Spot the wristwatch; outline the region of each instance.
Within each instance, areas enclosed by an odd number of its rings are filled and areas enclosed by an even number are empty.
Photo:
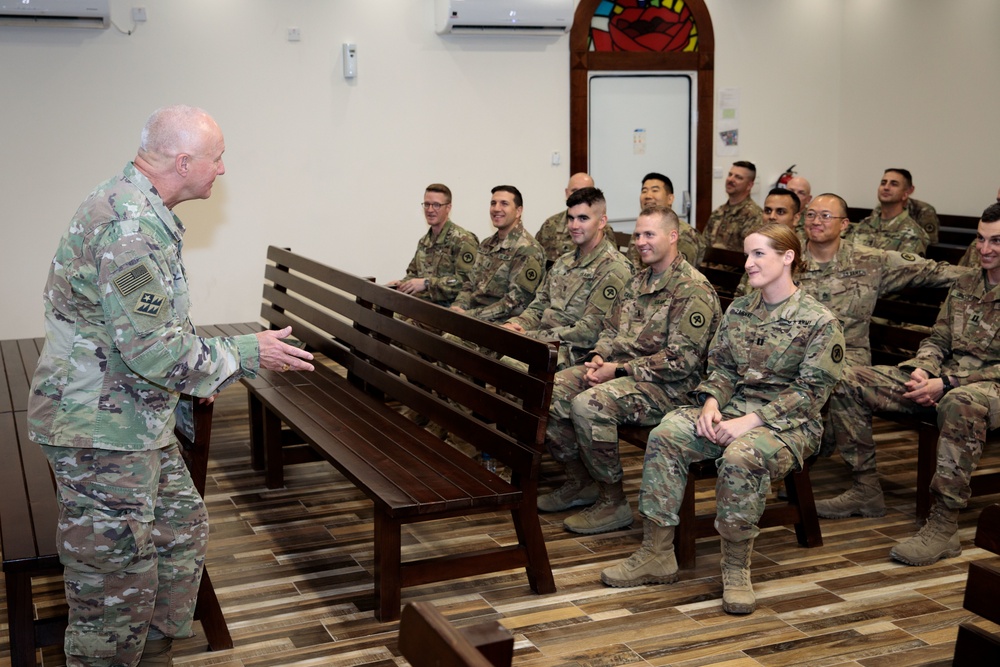
[[[616,366],[614,377],[619,378],[628,377],[628,373],[626,367],[622,365]]]
[[[943,394],[945,394],[949,391],[955,387],[950,381],[949,376],[945,375],[941,377],[943,384]]]

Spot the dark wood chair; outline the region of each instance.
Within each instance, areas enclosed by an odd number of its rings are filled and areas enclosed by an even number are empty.
[[[1000,623],[1000,607],[996,602],[1000,595],[1000,567],[992,563],[970,562],[963,608],[993,623]],[[956,641],[953,665],[957,667],[975,667],[1000,664],[1000,636],[968,622],[960,623]],[[994,504],[983,509],[977,523],[975,545],[995,554],[1000,554],[1000,505]]]
[[[494,621],[460,629],[453,626],[437,609],[433,604],[425,602],[415,602],[405,605],[401,615],[398,644],[400,651],[413,667],[510,667],[513,656],[513,637],[507,630]]]

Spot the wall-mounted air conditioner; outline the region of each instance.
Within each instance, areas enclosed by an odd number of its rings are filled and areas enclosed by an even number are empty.
[[[96,28],[107,29],[110,24],[109,0],[0,0],[0,25]]]
[[[441,34],[525,34],[546,35],[567,33],[571,27],[575,9],[573,0],[436,0],[436,33]]]

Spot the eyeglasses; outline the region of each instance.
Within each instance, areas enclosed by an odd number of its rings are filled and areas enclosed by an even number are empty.
[[[450,204],[444,204],[436,202],[422,202],[421,205],[424,210],[432,209],[436,211],[440,210],[443,206],[447,206]]]
[[[817,218],[825,222],[835,219],[845,219],[849,216],[833,216],[829,211],[818,212],[810,210],[805,215],[805,219],[809,221],[815,221]]]

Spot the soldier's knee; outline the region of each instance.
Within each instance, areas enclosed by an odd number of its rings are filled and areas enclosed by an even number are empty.
[[[120,572],[138,573],[154,567],[156,551],[152,538],[152,527],[150,523],[142,521],[133,516],[116,517],[99,514],[93,514],[72,518],[67,526],[63,526],[60,532],[58,548],[62,564],[73,571],[104,575]]]
[[[741,440],[737,440],[726,447],[722,455],[722,465],[731,467],[735,467],[748,469],[761,467],[763,463],[762,459],[758,450],[749,443]]]

